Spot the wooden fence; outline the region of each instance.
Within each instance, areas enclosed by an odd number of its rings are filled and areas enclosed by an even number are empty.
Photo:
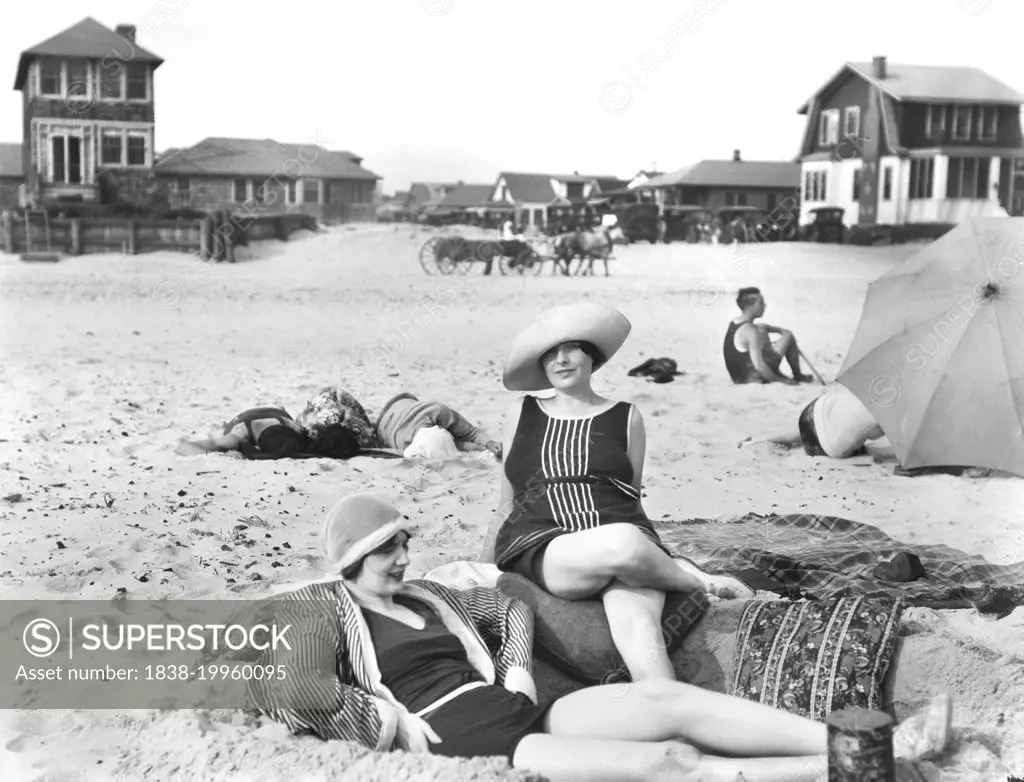
[[[69,255],[96,253],[135,254],[165,250],[199,254],[199,258],[234,261],[234,246],[253,240],[272,238],[284,241],[299,228],[317,230],[316,219],[304,214],[265,214],[240,217],[219,211],[200,219],[145,219],[118,217],[50,218],[45,223],[40,216],[34,215],[27,222],[21,213],[4,211],[0,228],[0,246],[5,252],[13,254],[31,251],[51,251]]]

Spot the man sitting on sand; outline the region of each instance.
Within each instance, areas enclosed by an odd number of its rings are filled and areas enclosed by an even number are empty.
[[[867,441],[882,438],[885,434],[868,409],[853,393],[843,386],[836,385],[807,405],[799,415],[796,430],[790,430],[756,441],[746,441],[742,445],[769,442],[790,447],[802,444],[806,453],[811,456],[827,456],[839,459],[847,458],[861,453]]]
[[[448,433],[459,451],[477,451],[488,450],[501,458],[501,444],[493,439],[483,430],[473,425],[459,413],[441,402],[433,401],[421,401],[411,393],[403,392],[392,398],[384,407],[378,417],[376,427],[378,439],[382,447],[407,452],[421,432],[438,427]]]
[[[742,315],[730,323],[724,340],[723,349],[726,367],[735,384],[780,382],[789,385],[813,381],[812,377],[801,372],[799,349],[793,332],[762,323],[755,323],[756,319],[762,317],[766,308],[765,299],[757,287],[740,288],[736,301]],[[793,372],[792,379],[780,374],[779,368],[784,357]],[[772,343],[768,337],[774,333],[779,338]]]

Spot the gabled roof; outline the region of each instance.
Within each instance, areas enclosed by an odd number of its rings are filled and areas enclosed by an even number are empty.
[[[483,206],[489,201],[493,186],[489,184],[463,184],[458,186],[441,201],[440,206],[444,208],[451,208],[456,209]]]
[[[617,177],[596,177],[597,186],[602,193],[616,190],[624,188],[627,186],[630,180],[624,180]]]
[[[747,187],[778,188],[794,188],[800,183],[800,164],[786,161],[757,161],[705,160],[653,178],[646,185],[655,187],[680,185],[689,186]]]
[[[145,49],[130,39],[104,26],[91,17],[86,17],[81,21],[46,40],[22,52],[19,61],[14,90],[23,89],[29,64],[33,58],[41,56],[53,56],[140,62],[151,62],[157,68],[164,61],[159,56]]]
[[[21,144],[15,143],[0,143],[0,177],[14,177],[23,178],[24,174],[23,171],[22,148]]]
[[[1019,92],[978,68],[958,66],[930,66],[886,63],[886,79],[877,79],[873,76],[873,63],[846,62],[814,95],[820,94],[846,72],[852,72],[877,87],[897,101],[999,103],[1018,105],[1024,104],[1024,93]],[[798,110],[799,115],[807,113],[812,99],[808,99]]]
[[[552,174],[513,172],[501,172],[499,178],[504,179],[507,186],[509,195],[515,202],[544,203],[550,203],[556,196],[551,184]]]
[[[154,167],[155,173],[188,175],[277,176],[284,178],[306,177],[336,179],[377,180],[382,178],[358,164],[357,157],[348,152],[326,150],[310,144],[288,144],[269,139],[245,139],[210,137],[191,147],[175,150],[172,154],[164,153]]]

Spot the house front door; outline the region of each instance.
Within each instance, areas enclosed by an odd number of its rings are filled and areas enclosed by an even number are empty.
[[[82,184],[82,145],[80,136],[61,134],[50,136],[51,147],[50,176],[52,182],[64,184]]]

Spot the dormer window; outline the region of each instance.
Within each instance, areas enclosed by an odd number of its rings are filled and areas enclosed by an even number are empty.
[[[946,117],[946,106],[941,104],[930,104],[928,108],[926,122],[926,137],[930,139],[942,139],[945,133]]]
[[[44,96],[55,97],[61,97],[63,94],[63,62],[56,60],[43,60],[40,65],[40,94]]]
[[[968,105],[959,105],[954,107],[952,129],[952,136],[953,140],[962,141],[969,140],[970,136],[972,115],[972,106]]]
[[[860,124],[860,106],[852,106],[845,109],[844,124],[844,136],[850,138],[855,138],[859,136]]]
[[[819,146],[826,146],[838,144],[839,130],[839,109],[832,109],[821,112],[819,123]]]

